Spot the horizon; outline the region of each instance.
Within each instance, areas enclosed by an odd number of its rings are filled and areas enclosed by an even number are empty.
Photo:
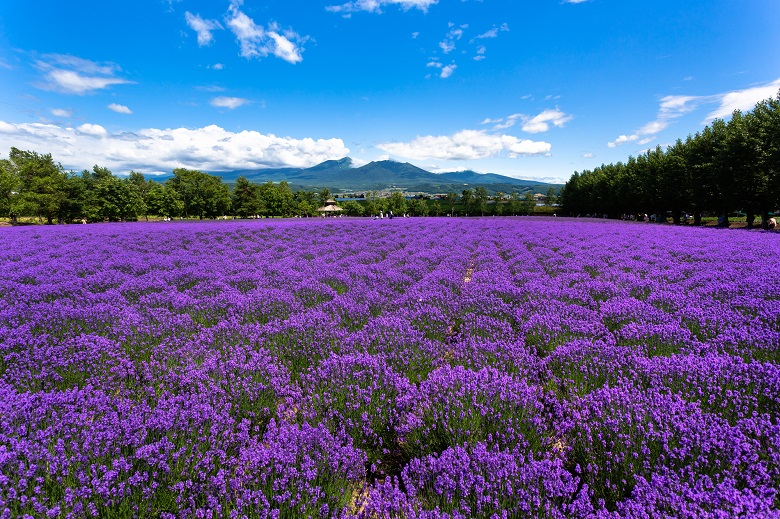
[[[560,185],[576,172],[616,162],[696,133],[716,118],[728,119],[734,108],[749,112],[756,103],[780,92],[779,7],[771,0],[736,4],[727,0],[679,2],[663,0],[637,5],[604,0],[559,0],[519,7],[513,2],[486,0],[331,0],[302,4],[276,1],[228,0],[201,3],[193,0],[148,0],[72,6],[49,0],[33,0],[0,5],[0,158],[6,158],[11,147],[49,154],[66,169],[78,171],[100,165],[121,176],[134,169],[150,178],[181,167],[213,173],[286,167],[308,168],[329,160],[353,159],[353,167],[384,160],[410,164],[433,173],[472,171]]]

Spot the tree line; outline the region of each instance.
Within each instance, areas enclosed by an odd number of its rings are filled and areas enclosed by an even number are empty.
[[[173,170],[173,176],[163,182],[146,179],[143,174],[133,171],[124,177],[113,174],[109,169],[95,165],[92,170],[85,170],[80,173],[66,172],[50,155],[11,148],[8,159],[0,161],[0,216],[9,218],[14,222],[19,216],[36,217],[49,223],[147,220],[151,216],[175,218],[215,218],[227,216],[278,216],[315,215],[321,201],[319,194],[306,192],[293,193],[286,182],[259,184],[249,182],[243,177],[239,178],[233,190],[219,177],[195,170],[179,168]]]
[[[327,188],[319,192],[293,191],[287,182],[257,184],[239,176],[232,188],[219,177],[195,170],[179,168],[173,170],[173,176],[162,182],[146,179],[142,173],[132,171],[126,176],[117,176],[108,169],[97,165],[80,173],[68,172],[48,154],[22,150],[12,147],[8,159],[0,160],[0,216],[16,222],[19,217],[35,217],[50,224],[57,223],[148,220],[150,216],[174,218],[267,217],[317,216],[317,211],[331,195]],[[532,193],[489,196],[487,190],[482,186],[465,190],[459,195],[453,192],[438,200],[423,196],[409,200],[399,191],[388,197],[379,197],[376,191],[364,194],[362,199],[345,201],[342,205],[344,215],[351,216],[371,216],[383,213],[419,216],[451,214],[470,215],[533,214],[535,203]],[[554,201],[555,193],[553,187],[548,194],[548,202]]]
[[[762,228],[767,228],[770,215],[780,207],[780,92],[776,97],[761,101],[749,112],[734,111],[730,120],[716,119],[701,131],[664,149],[659,146],[625,162],[603,165],[592,170],[574,173],[560,193],[559,200],[564,213],[571,215],[597,214],[617,219],[623,215],[658,214],[657,221],[665,222],[669,214],[675,224],[679,224],[686,214],[693,214],[693,223],[699,225],[704,214],[717,215],[721,226],[729,226],[729,215],[744,213],[749,228],[753,227],[759,215]]]

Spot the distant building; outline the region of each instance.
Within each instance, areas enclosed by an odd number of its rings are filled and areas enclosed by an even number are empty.
[[[317,209],[317,212],[324,216],[331,215],[339,214],[343,209],[339,207],[334,199],[330,198],[325,201],[325,205]]]

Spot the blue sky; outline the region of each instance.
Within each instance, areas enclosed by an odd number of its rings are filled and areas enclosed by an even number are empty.
[[[780,90],[780,4],[775,0],[539,0],[523,2],[488,0],[312,0],[308,1],[196,0],[73,1],[7,0],[0,5],[0,156],[6,157],[11,146],[50,154],[66,168],[77,171],[98,164],[121,174],[133,169],[150,175],[185,166],[211,172],[289,166],[304,167],[349,155],[357,164],[390,158],[437,172],[467,169],[551,181],[565,181],[574,172],[625,159],[657,145],[667,146],[738,108],[746,110]]]

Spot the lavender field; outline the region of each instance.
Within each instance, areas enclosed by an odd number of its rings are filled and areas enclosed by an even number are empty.
[[[129,224],[11,228],[0,232],[0,517],[221,518],[363,517],[367,518],[618,517],[780,517],[780,241],[777,234],[600,221],[484,218],[470,219],[321,220]]]

